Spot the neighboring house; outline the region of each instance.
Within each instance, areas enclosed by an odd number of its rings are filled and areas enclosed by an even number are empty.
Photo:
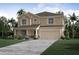
[[[44,39],[57,39],[61,37],[62,35],[63,37],[64,23],[64,15],[59,13],[44,12],[43,12],[35,14],[33,14],[29,12],[28,12],[24,14],[22,14],[22,15],[17,17],[18,19],[18,27],[16,27],[14,31],[15,31],[14,34],[15,32],[14,36],[15,34],[18,38],[20,36],[25,37],[26,36],[38,38],[38,37]]]

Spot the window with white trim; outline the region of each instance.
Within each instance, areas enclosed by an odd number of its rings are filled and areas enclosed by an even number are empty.
[[[22,19],[22,25],[26,25],[26,21],[27,23],[26,19]]]
[[[37,21],[37,19],[34,19],[34,21]]]
[[[53,20],[55,20],[53,18],[49,18],[48,20],[48,24],[53,24]]]
[[[33,24],[37,24],[37,19],[33,19]]]

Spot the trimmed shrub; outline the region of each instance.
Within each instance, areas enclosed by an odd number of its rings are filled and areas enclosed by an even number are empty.
[[[59,38],[64,40],[66,38],[62,36]]]

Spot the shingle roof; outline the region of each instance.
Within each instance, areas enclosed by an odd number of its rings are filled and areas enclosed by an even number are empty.
[[[31,25],[21,26],[17,28],[36,28],[40,25],[38,24],[33,24]]]
[[[52,16],[56,15],[60,15],[62,14],[58,14],[49,12],[40,12],[42,13],[38,13],[35,15],[42,16]]]

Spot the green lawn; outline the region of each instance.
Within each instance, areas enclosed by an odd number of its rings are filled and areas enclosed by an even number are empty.
[[[70,39],[72,40],[59,40],[46,49],[42,54],[43,55],[79,55],[79,39],[73,39],[75,40]]]
[[[17,43],[24,41],[25,40],[13,40],[5,39],[7,40],[1,39],[0,40],[0,48],[3,47],[10,45]]]

